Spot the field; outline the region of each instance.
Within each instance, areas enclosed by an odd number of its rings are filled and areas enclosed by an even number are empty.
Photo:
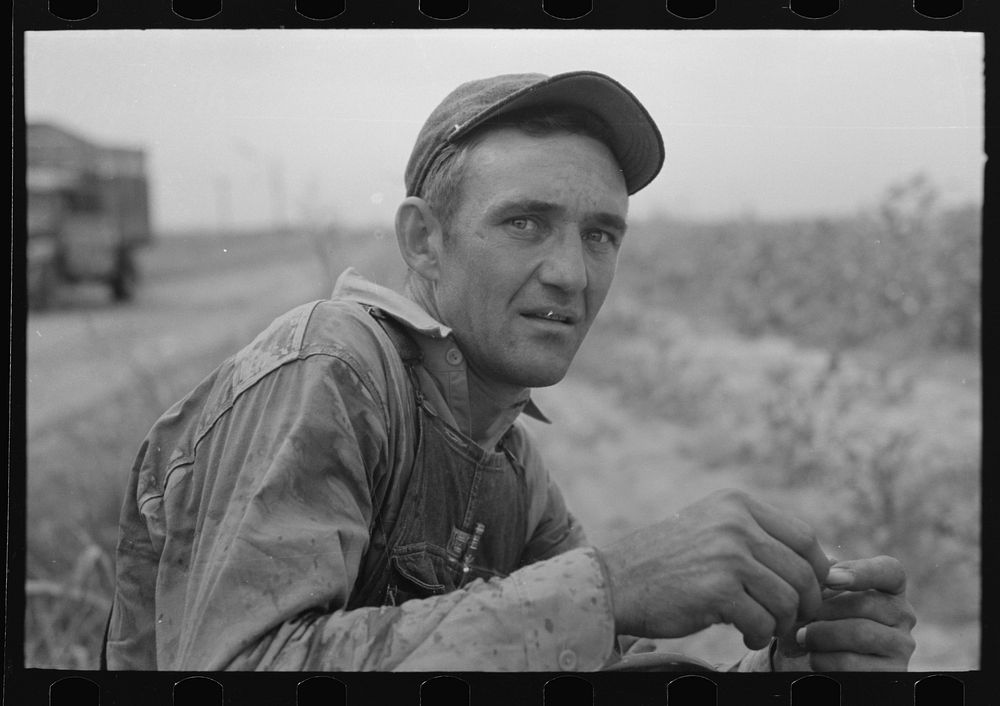
[[[829,554],[843,558],[888,553],[903,559],[910,576],[909,596],[919,615],[913,670],[974,669],[979,665],[981,369],[979,357],[979,225],[977,208],[940,210],[929,186],[917,178],[888,191],[877,208],[842,219],[795,223],[739,222],[695,224],[666,220],[632,225],[611,296],[565,381],[535,394],[553,425],[530,424],[552,471],[595,544],[601,545],[721,487],[740,487],[811,522]],[[350,263],[384,284],[399,285],[393,240],[383,231],[346,232],[316,229],[279,234],[165,238],[144,254],[145,284],[138,301],[124,309],[108,306],[101,291],[67,292],[61,307],[29,317],[28,569],[25,654],[28,666],[94,669],[111,590],[117,514],[133,453],[157,415],[281,310],[327,293],[335,275]],[[735,631],[721,626],[688,638],[678,646],[712,662],[735,658],[744,649]]]

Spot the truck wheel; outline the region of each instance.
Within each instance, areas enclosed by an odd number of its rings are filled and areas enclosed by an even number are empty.
[[[119,254],[117,270],[110,284],[113,298],[116,302],[122,302],[131,301],[134,297],[137,284],[137,270],[131,253],[126,250]]]

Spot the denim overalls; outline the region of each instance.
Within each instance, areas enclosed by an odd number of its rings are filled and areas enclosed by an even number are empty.
[[[401,326],[375,308],[370,311],[395,345],[405,366],[413,390],[417,413],[417,447],[407,488],[388,491],[385,501],[402,503],[397,512],[385,513],[385,508],[373,504],[373,522],[369,547],[363,557],[357,581],[346,606],[348,610],[364,606],[398,605],[408,600],[451,592],[477,578],[503,577],[517,569],[526,540],[528,495],[524,469],[500,440],[498,451],[487,451],[439,417],[425,400],[414,367],[421,361],[420,349]],[[383,527],[383,514],[398,518],[390,527]]]

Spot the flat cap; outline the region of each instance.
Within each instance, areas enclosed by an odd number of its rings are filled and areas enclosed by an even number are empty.
[[[655,123],[645,108],[632,93],[617,81],[601,73],[589,71],[577,71],[550,76],[539,74],[508,74],[464,83],[449,94],[430,115],[419,133],[405,171],[405,183],[408,196],[418,195],[431,168],[443,149],[470,133],[486,121],[516,110],[546,106],[571,106],[588,110],[604,121],[610,129],[610,147],[622,170],[629,195],[648,185],[661,169],[665,157],[662,137]]]

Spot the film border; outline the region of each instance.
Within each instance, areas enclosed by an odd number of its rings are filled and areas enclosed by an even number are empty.
[[[174,1],[190,16],[203,15],[204,19],[187,19],[172,12],[170,0],[142,5],[126,0],[16,0],[12,3],[13,172],[23,174],[23,51],[24,31],[82,31],[100,29],[344,29],[382,28],[625,29],[811,29],[912,30],[984,32],[986,41],[986,153],[995,144],[994,53],[988,0],[963,0],[961,12],[943,16],[956,3],[945,0],[891,0],[874,7],[855,0],[835,0],[839,11],[824,15],[829,2],[782,0],[684,2],[680,0],[620,4],[605,0],[566,2],[479,0],[432,2],[413,0],[366,5],[359,0],[329,3],[292,0],[255,5],[246,0]],[[49,704],[51,687],[65,679],[81,678],[99,688],[100,698],[71,699],[71,691],[59,695],[52,704],[87,703],[109,706],[141,702],[150,706],[171,705],[176,683],[193,675],[172,673],[113,673],[24,669],[23,664],[23,592],[10,589],[4,594],[8,618],[5,624],[5,688],[11,704]],[[984,672],[832,675],[840,685],[840,704],[930,704],[932,694],[958,694],[951,680],[958,680],[967,705],[988,704],[989,678]],[[24,585],[25,421],[14,414],[8,439],[7,587]],[[296,687],[311,674],[213,674],[204,674],[222,685],[222,705],[294,704]],[[468,684],[472,706],[516,703],[542,704],[546,686],[560,674],[462,674],[454,674]],[[422,704],[419,688],[435,674],[337,674],[330,675],[346,685],[347,704],[389,703]],[[666,703],[667,685],[680,674],[635,673],[631,674],[589,674],[584,678],[593,686],[594,704]],[[790,704],[799,674],[713,675],[718,705],[755,703]],[[995,608],[983,600],[981,664],[996,663]],[[10,407],[24,409],[24,349],[12,345]],[[24,329],[24,307],[17,306],[23,283],[23,268],[14,268],[11,322],[15,341]],[[995,493],[994,481],[983,473],[983,547],[996,535],[996,525],[987,509]],[[994,562],[983,552],[983,596],[996,595]],[[994,201],[988,198],[984,207],[984,233],[996,224]],[[14,210],[14,232],[24,228],[23,206]],[[23,257],[23,244],[12,238],[12,263]],[[991,400],[991,376],[984,376],[984,402]],[[985,194],[991,194],[992,168],[987,162]],[[990,278],[983,277],[984,301],[990,301]],[[988,433],[984,443],[984,458],[993,458]],[[991,336],[984,336],[984,360],[989,359]],[[62,19],[49,12],[50,5],[64,16],[80,19]],[[712,13],[698,17],[698,10],[714,5]],[[984,239],[984,263],[989,262],[988,241]],[[919,14],[913,3],[932,16]]]

